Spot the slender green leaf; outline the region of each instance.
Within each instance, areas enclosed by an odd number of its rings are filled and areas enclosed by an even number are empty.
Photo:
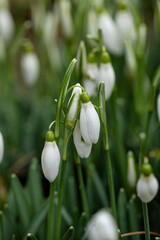
[[[0,211],[0,240],[3,240],[3,222],[2,224],[3,220],[3,213],[4,212]]]
[[[126,233],[128,229],[127,224],[127,210],[126,205],[127,207],[127,201],[126,194],[124,189],[120,189],[118,197],[118,206],[117,211],[118,209],[118,219],[119,227],[122,233]]]
[[[14,195],[15,200],[17,207],[18,213],[21,220],[21,222],[24,228],[26,228],[30,221],[30,209],[29,204],[28,202],[22,186],[16,175],[14,173],[11,178],[11,184]]]

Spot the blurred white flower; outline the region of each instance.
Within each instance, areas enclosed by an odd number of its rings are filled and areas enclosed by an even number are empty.
[[[115,21],[119,30],[119,32],[122,37],[122,38],[124,42],[126,38],[130,38],[134,43],[136,39],[136,31],[133,17],[131,13],[132,12],[128,12],[130,11],[126,9],[121,9],[119,10],[118,10],[115,16]]]
[[[118,240],[118,235],[117,230],[118,228],[115,221],[113,217],[110,213],[105,210],[100,210],[100,211],[93,215],[89,222],[87,226],[87,239],[90,240]]]
[[[13,18],[10,12],[7,8],[2,7],[1,9],[0,7],[0,37],[2,37],[7,45],[10,43],[13,37],[15,29],[14,22]]]
[[[135,165],[135,161],[133,153],[130,151],[129,151],[127,155],[128,168],[127,171],[127,180],[129,187],[134,188],[136,185],[136,178],[137,180]]]
[[[57,176],[59,171],[60,159],[60,155],[59,150],[55,141],[50,142],[46,141],[42,152],[41,159],[42,169],[45,177],[49,182],[53,182]]]
[[[123,52],[123,48],[124,48],[122,40],[121,35],[117,26],[112,18],[107,12],[103,12],[99,17],[98,24],[99,28],[103,29],[102,30],[103,39],[108,51],[113,54],[116,55],[121,55]]]
[[[148,203],[149,202],[153,200],[153,199],[156,195],[158,191],[159,185],[157,180],[153,173],[152,173],[148,176],[143,175],[145,174],[141,174],[139,179],[137,183],[137,193],[142,202]]]
[[[99,84],[103,81],[105,84],[105,98],[107,101],[110,97],[112,93],[115,83],[115,73],[112,65],[111,62],[107,62],[109,63],[101,63],[99,71],[98,78]]]
[[[92,148],[92,144],[86,143],[82,138],[81,132],[80,129],[80,123],[78,119],[73,133],[73,138],[74,144],[78,153],[78,155],[82,158],[87,158],[90,154]]]
[[[63,33],[66,38],[71,38],[73,34],[73,22],[71,12],[71,4],[69,0],[61,0],[60,3],[60,20],[61,26]]]
[[[67,123],[70,127],[76,119],[75,120],[77,113],[80,101],[80,96],[82,92],[82,89],[79,87],[77,86],[82,86],[78,83],[75,85],[78,87],[74,87],[73,91],[72,92],[71,96],[68,103],[69,108],[67,113],[66,114],[66,125]],[[71,105],[70,103],[71,101]]]
[[[4,151],[4,143],[2,134],[0,131],[0,164],[2,162]]]
[[[22,56],[21,63],[21,69],[23,77],[25,82],[28,87],[32,87],[37,81],[39,76],[40,67],[39,62],[39,60],[37,56],[34,52],[27,52]]]
[[[83,101],[83,99],[81,96],[82,102],[82,104],[80,114],[80,128],[82,136],[85,142],[90,144],[93,143],[97,143],[98,139],[99,139],[100,127],[100,122],[99,117],[94,107],[91,102],[92,101],[88,101],[89,100],[89,96],[87,100],[87,101]]]

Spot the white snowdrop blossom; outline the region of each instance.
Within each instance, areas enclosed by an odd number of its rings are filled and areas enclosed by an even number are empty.
[[[14,22],[13,18],[10,12],[7,8],[2,7],[1,9],[0,7],[0,35],[4,40],[7,45],[10,43],[13,37],[15,29]]]
[[[106,46],[109,52],[113,54],[118,56],[122,54],[123,52],[123,48],[124,48],[121,36],[117,27],[117,26],[114,21],[111,17],[107,12],[103,12],[105,13],[100,14],[98,22],[98,27],[102,29],[102,32],[104,43]]]
[[[107,101],[110,97],[112,93],[115,83],[115,73],[112,65],[109,61],[108,63],[101,63],[100,67],[99,72],[98,78],[99,84],[103,81],[105,84],[105,98]]]
[[[0,164],[2,162],[4,151],[4,143],[2,134],[0,131]]]
[[[67,121],[69,124],[69,125],[73,123],[75,120],[77,113],[79,105],[80,100],[80,96],[82,92],[82,89],[79,87],[78,86],[82,86],[79,83],[75,85],[78,87],[74,87],[74,89],[73,89],[71,97],[70,97],[68,105],[69,105],[69,104],[71,100],[71,106],[70,106],[66,117]]]
[[[130,38],[134,43],[136,39],[136,31],[133,17],[131,13],[126,9],[121,10],[117,11],[115,18],[115,21],[117,26],[119,30],[119,32],[122,37],[122,38],[124,42],[126,38]]]
[[[81,98],[82,100],[82,104],[80,114],[80,128],[82,136],[85,142],[90,144],[93,143],[97,143],[97,142],[99,138],[100,128],[100,122],[99,117],[93,105],[89,99],[89,97],[88,96],[87,101],[83,101],[83,96],[85,96],[86,93],[88,95],[86,92],[81,94],[84,94]]]
[[[53,182],[57,176],[59,171],[60,159],[60,154],[59,150],[55,141],[50,142],[46,141],[42,152],[41,159],[42,169],[45,177],[49,182]]]
[[[134,188],[136,185],[136,180],[137,176],[136,175],[135,162],[134,157],[132,152],[130,152],[132,151],[128,152],[128,156],[127,159],[128,163],[127,178],[128,185],[132,188]]]
[[[37,81],[39,76],[40,67],[39,62],[39,60],[37,56],[34,52],[28,52],[23,54],[21,61],[21,69],[23,77],[25,82],[28,87],[32,87]]]
[[[73,134],[73,138],[74,144],[78,153],[78,155],[82,158],[88,158],[88,157],[90,154],[92,148],[92,144],[86,143],[82,138],[81,132],[80,129],[80,124],[79,120],[78,120],[75,127]]]
[[[139,179],[137,183],[137,193],[142,202],[148,203],[149,202],[153,200],[156,195],[158,191],[159,185],[157,180],[153,173],[152,173],[148,176],[143,175],[145,174],[141,174]]]
[[[117,231],[118,228],[115,221],[113,217],[110,213],[105,210],[100,210],[100,211],[93,215],[89,222],[87,226],[87,239],[90,240],[118,240],[118,236]]]
[[[158,119],[160,123],[160,94],[158,94],[157,103],[157,109]]]

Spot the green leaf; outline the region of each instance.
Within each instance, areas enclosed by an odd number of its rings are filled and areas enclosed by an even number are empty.
[[[2,224],[3,220],[3,213],[4,212],[0,211],[0,240],[3,240],[3,222]]]
[[[34,213],[38,210],[42,203],[43,199],[43,193],[42,189],[41,176],[38,164],[38,161],[35,157],[32,161],[29,172],[28,182],[27,185],[28,185],[29,199],[31,201],[32,207],[32,213]]]
[[[19,216],[22,224],[25,229],[30,221],[30,209],[31,209],[28,202],[22,186],[20,182],[15,174],[13,174],[11,178],[11,186],[13,191],[14,197],[16,203]]]
[[[57,102],[56,120],[55,129],[55,137],[58,138],[59,138],[60,130],[60,119],[62,106],[63,98],[67,90],[69,83],[71,75],[77,60],[75,59],[73,59],[70,64],[66,72],[62,83],[60,92]]]
[[[28,233],[27,236],[27,240],[30,240],[28,239],[33,240],[37,240],[37,238],[33,235],[30,233]]]
[[[80,217],[77,228],[76,229],[75,235],[75,239],[80,239],[82,235],[83,235],[85,230],[85,226],[87,222],[87,217],[85,212],[83,212]]]
[[[71,226],[69,228],[65,233],[62,238],[62,240],[68,240],[72,238],[74,233],[74,228],[75,227]]]
[[[120,189],[118,197],[118,217],[119,227],[121,231],[121,233],[126,233],[128,231],[127,222],[127,210],[126,205],[127,207],[127,201],[126,194],[124,189]]]

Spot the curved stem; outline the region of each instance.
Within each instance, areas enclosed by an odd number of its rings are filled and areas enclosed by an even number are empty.
[[[148,210],[147,203],[142,203],[143,213],[144,220],[145,234],[145,238],[146,240],[150,240],[150,229],[149,225]]]
[[[50,131],[52,126],[53,126],[56,121],[55,121],[51,122],[51,124],[49,126],[49,131]]]
[[[53,214],[54,208],[54,183],[53,181],[50,185],[50,189],[49,204],[48,216],[47,229],[47,240],[52,240],[53,238],[53,224],[54,212]]]
[[[140,235],[145,234],[145,231],[138,231],[136,232],[126,233],[121,235],[122,238],[125,237],[137,235]],[[155,232],[150,232],[150,235],[152,235],[160,237],[160,234]]]

